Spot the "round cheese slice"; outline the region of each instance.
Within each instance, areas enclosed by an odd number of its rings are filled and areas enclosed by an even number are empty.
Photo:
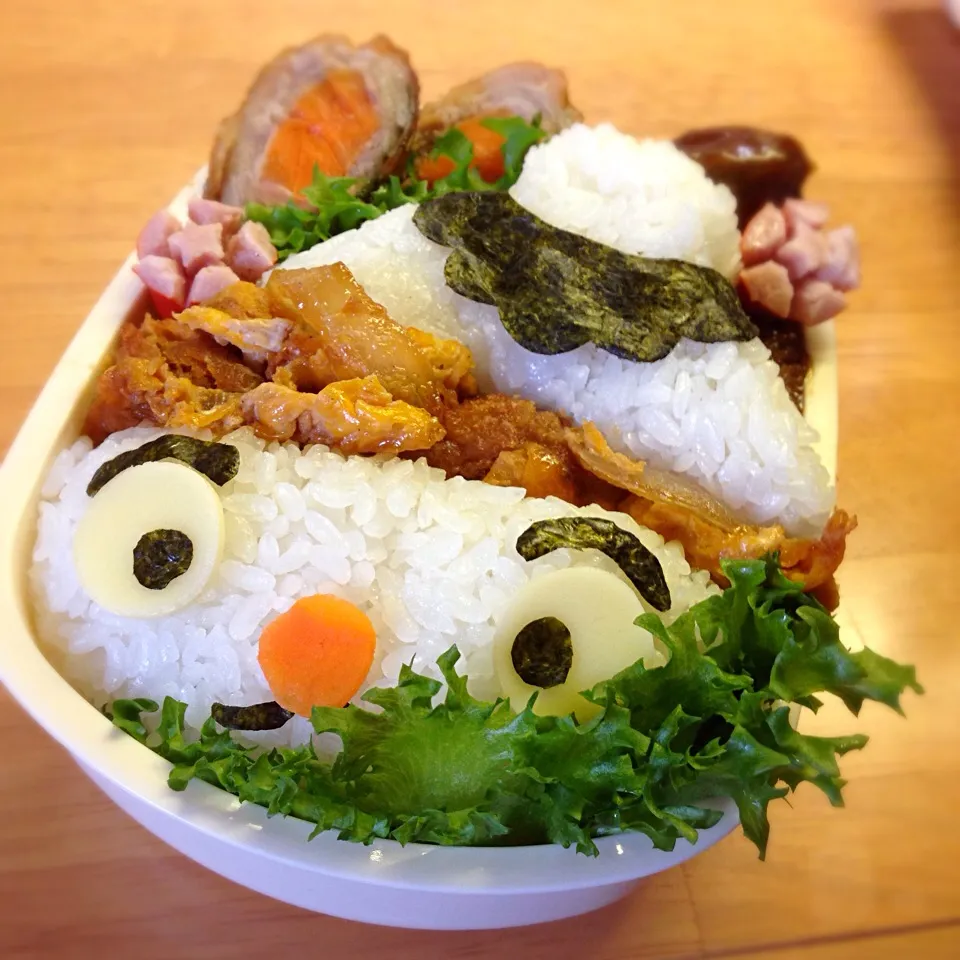
[[[218,490],[206,477],[185,464],[163,461],[130,467],[109,481],[93,498],[88,509],[78,525],[73,546],[74,561],[81,584],[94,602],[114,614],[134,618],[163,617],[191,603],[203,591],[222,558],[224,539],[224,515]],[[179,530],[192,541],[193,553],[189,567],[161,590],[143,587],[133,572],[134,549],[143,535],[156,530]]]
[[[535,691],[539,694],[533,711],[541,715],[574,713],[581,722],[596,714],[600,708],[586,700],[580,693],[609,678],[642,658],[648,668],[659,666],[664,662],[649,632],[635,625],[634,620],[645,612],[641,599],[633,587],[610,571],[584,566],[568,568],[533,579],[522,588],[498,620],[494,654],[495,668],[504,696],[508,697],[514,710],[521,711]],[[519,632],[528,624],[543,617],[553,617],[563,622],[570,631],[573,653],[570,669],[563,683],[544,689],[527,683],[516,673],[511,656],[512,645]]]

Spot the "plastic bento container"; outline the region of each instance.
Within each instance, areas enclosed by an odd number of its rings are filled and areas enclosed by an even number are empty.
[[[69,751],[83,770],[116,804],[162,840],[213,871],[264,894],[307,909],[349,919],[394,926],[433,929],[501,928],[559,919],[596,909],[627,894],[642,878],[677,865],[712,846],[738,826],[736,807],[729,801],[717,805],[725,814],[716,826],[702,832],[696,846],[681,839],[672,853],[657,851],[641,833],[599,839],[600,856],[592,859],[552,845],[498,848],[454,848],[382,841],[366,847],[337,840],[331,832],[306,842],[313,825],[293,819],[268,818],[265,809],[247,804],[205,783],[193,781],[184,793],[174,793],[166,784],[169,764],[118,730],[62,678],[38,646],[31,621],[26,581],[35,532],[38,491],[54,455],[77,436],[94,383],[123,320],[144,310],[146,302],[141,283],[131,270],[136,258],[131,253],[79,329],[26,420],[0,470],[0,500],[5,508],[0,533],[0,600],[7,619],[0,649],[0,680],[36,722]],[[807,383],[807,418],[820,433],[819,453],[831,475],[835,474],[837,434],[836,349],[832,322],[807,331],[812,367]],[[205,175],[203,170],[169,207],[180,216]]]

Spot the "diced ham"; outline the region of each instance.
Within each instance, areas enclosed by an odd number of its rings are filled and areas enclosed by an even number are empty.
[[[761,264],[748,267],[741,272],[740,279],[750,299],[777,316],[785,318],[790,314],[793,289],[787,269],[782,265],[774,261],[768,261]]]
[[[200,224],[188,222],[181,230],[171,235],[168,240],[171,254],[180,261],[187,275],[191,276],[204,267],[222,262],[224,258],[224,250],[222,241],[223,227],[222,223]]]
[[[255,282],[276,263],[278,255],[267,230],[262,224],[254,221],[247,221],[229,241],[226,252],[227,261],[237,275],[244,280]]]
[[[857,288],[860,278],[858,241],[852,227],[844,226],[827,232],[823,230],[829,212],[826,204],[792,198],[786,200],[781,209],[768,203],[757,212],[744,227],[741,239],[741,253],[744,267],[740,275],[741,285],[749,300],[775,315],[811,325],[831,319],[847,306],[843,292]]]
[[[169,317],[172,312],[182,310],[185,302],[186,286],[186,279],[179,263],[171,258],[148,254],[133,266],[134,271],[148,289],[156,311],[161,318]]]
[[[228,286],[239,281],[238,276],[225,264],[221,263],[202,267],[196,274],[191,284],[187,298],[187,307],[204,302],[215,296]]]
[[[860,274],[859,248],[855,232],[852,226],[842,226],[826,233],[826,251],[824,261],[816,274],[817,279],[827,282],[837,289],[843,291],[853,290],[860,285]]]
[[[137,238],[136,251],[139,258],[150,256],[170,257],[170,251],[168,240],[171,235],[181,230],[181,224],[168,210],[164,209],[156,213],[149,219]]]
[[[787,225],[783,212],[772,203],[767,203],[753,216],[744,229],[741,239],[741,252],[744,266],[751,266],[771,259],[777,251],[787,240]]]
[[[191,220],[195,223],[202,225],[219,223],[223,226],[224,238],[232,235],[239,228],[243,218],[243,210],[239,207],[200,197],[192,197],[188,205],[188,213]]]
[[[842,293],[826,282],[815,278],[810,278],[801,282],[796,289],[790,314],[792,318],[806,325],[814,325],[825,321],[835,316],[845,308],[846,302]]]
[[[783,211],[791,237],[796,230],[798,224],[802,223],[815,229],[820,229],[825,226],[829,217],[829,208],[825,203],[794,198],[789,198],[784,201]]]
[[[815,272],[824,262],[826,251],[826,241],[820,232],[802,221],[797,221],[794,232],[790,239],[779,248],[775,255],[775,259],[786,267],[792,281],[796,281]]]

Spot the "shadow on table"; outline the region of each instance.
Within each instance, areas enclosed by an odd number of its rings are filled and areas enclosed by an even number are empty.
[[[881,15],[883,25],[894,47],[910,70],[936,122],[953,159],[955,175],[960,182],[960,31],[953,27],[941,5],[934,8],[885,10]]]

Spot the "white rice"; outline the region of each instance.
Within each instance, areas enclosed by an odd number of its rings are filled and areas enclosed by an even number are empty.
[[[638,140],[607,124],[592,127],[578,123],[528,152],[519,179],[510,192],[515,200],[547,222],[626,252],[651,257],[679,259],[711,267],[733,280],[741,267],[735,198],[728,187],[711,182],[701,166],[668,141]]]
[[[524,396],[544,407],[596,423],[617,450],[692,477],[755,523],[779,522],[794,535],[818,535],[835,503],[828,474],[812,446],[818,436],[792,404],[768,350],[760,341],[706,345],[684,340],[662,361],[643,364],[619,359],[591,345],[555,357],[535,355],[518,345],[503,328],[496,308],[466,300],[445,286],[443,268],[448,250],[425,239],[412,223],[413,205],[393,211],[284,262],[287,269],[344,261],[364,287],[399,322],[463,341],[473,352],[482,388]],[[531,151],[512,194],[545,220],[632,253],[689,260],[734,275],[739,267],[735,204],[728,189],[709,182],[701,167],[667,143],[639,142],[606,126],[591,129],[579,124]]]
[[[197,726],[208,714],[212,701],[247,705],[272,698],[256,658],[261,629],[297,598],[319,592],[340,594],[366,612],[377,631],[377,655],[364,687],[396,683],[402,662],[435,676],[435,658],[456,641],[464,658],[460,666],[478,695],[489,696],[499,692],[493,673],[492,642],[499,614],[526,580],[572,564],[599,565],[623,577],[613,562],[597,552],[558,551],[528,564],[513,548],[517,537],[535,519],[571,515],[608,516],[637,535],[661,560],[674,602],[666,621],[717,589],[703,572],[691,572],[680,547],[637,525],[628,517],[594,508],[577,509],[556,499],[524,499],[524,490],[445,477],[422,461],[345,458],[318,445],[301,451],[295,444],[265,444],[246,429],[224,438],[241,450],[240,472],[221,492],[228,530],[223,562],[199,601],[172,615],[150,621],[118,617],[94,604],[80,586],[72,554],[74,532],[90,501],[85,488],[98,465],[167,431],[138,427],[113,435],[94,451],[88,439],[79,440],[56,460],[42,489],[38,533],[30,576],[40,637],[71,682],[98,705],[118,697],[178,698],[188,703],[187,722]],[[257,738],[274,743],[300,742],[311,736],[308,721],[296,717],[277,733]]]

